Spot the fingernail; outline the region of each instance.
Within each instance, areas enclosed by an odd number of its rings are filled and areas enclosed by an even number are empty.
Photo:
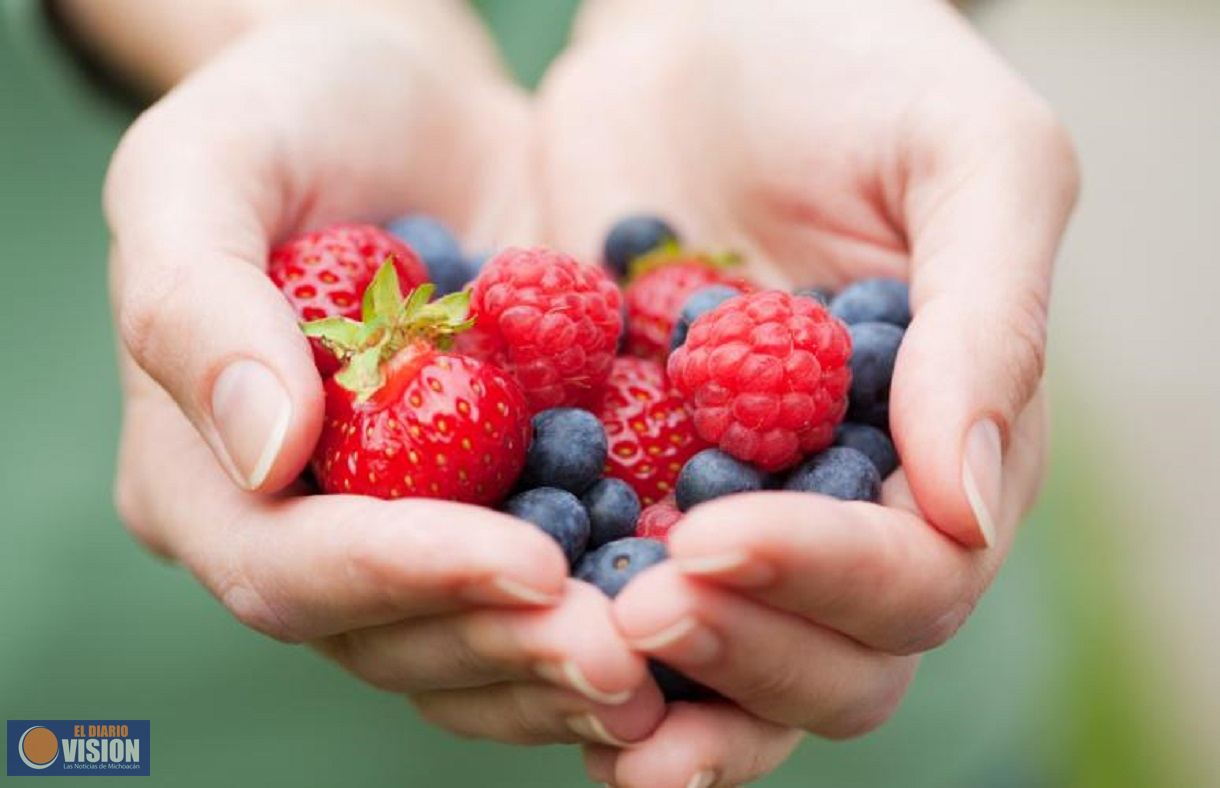
[[[693,775],[687,784],[687,788],[710,788],[716,780],[717,776],[716,772],[710,770],[706,770]]]
[[[996,521],[1002,493],[1002,448],[999,428],[993,421],[986,419],[975,423],[967,434],[965,442],[962,481],[965,493],[987,547],[993,545],[996,539]]]
[[[632,689],[613,693],[604,691],[593,686],[575,661],[569,659],[561,662],[544,662],[535,666],[535,672],[544,679],[557,685],[569,688],[588,699],[601,705],[616,706],[627,702],[633,695]]]
[[[212,394],[212,416],[220,441],[241,484],[247,489],[257,488],[266,478],[282,446],[291,418],[291,400],[276,375],[259,362],[243,359],[232,363],[221,372],[214,384]]]
[[[630,640],[630,645],[637,650],[650,653],[663,653],[666,660],[687,665],[699,665],[711,662],[717,658],[723,649],[720,639],[708,628],[692,617],[688,616],[651,635]]]
[[[715,578],[737,587],[760,587],[771,583],[775,578],[775,570],[767,564],[752,557],[744,552],[737,551],[724,554],[675,559],[675,566],[683,573],[690,576]]]
[[[503,604],[537,606],[547,606],[555,604],[559,596],[539,590],[508,576],[499,575],[494,577],[488,582],[471,586],[464,593],[464,597],[469,601],[481,604]]]
[[[627,742],[621,740],[610,734],[601,721],[591,714],[584,714],[567,717],[565,722],[572,731],[587,741],[622,748],[632,746]]]

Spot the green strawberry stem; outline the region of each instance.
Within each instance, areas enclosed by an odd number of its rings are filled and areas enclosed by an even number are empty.
[[[391,259],[387,258],[363,293],[360,321],[338,316],[301,323],[305,335],[319,340],[342,362],[343,367],[335,376],[336,382],[356,394],[359,401],[368,400],[384,383],[383,364],[404,348],[415,342],[424,341],[434,347],[448,350],[455,335],[473,326],[475,321],[469,317],[469,292],[462,290],[429,303],[436,286],[430,283],[418,286],[403,298],[397,273]]]
[[[715,253],[693,252],[685,249],[676,241],[670,240],[647,253],[633,259],[629,265],[628,280],[634,280],[649,272],[678,261],[697,261],[711,268],[724,270],[739,266],[742,262],[741,256],[734,252],[719,252]]]

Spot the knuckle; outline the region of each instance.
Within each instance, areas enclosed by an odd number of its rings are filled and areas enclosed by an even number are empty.
[[[119,334],[125,346],[139,365],[147,370],[157,357],[157,348],[172,335],[170,321],[174,312],[173,300],[186,288],[187,270],[183,267],[158,267],[150,269],[136,278],[130,278],[123,282],[116,300],[116,320]]]
[[[904,664],[888,672],[879,684],[863,698],[855,698],[809,728],[813,732],[831,740],[846,740],[860,737],[879,728],[891,719],[899,707],[913,676],[917,660],[904,657]]]
[[[1027,94],[1011,102],[1005,115],[1013,132],[1012,139],[1024,158],[1037,165],[1040,175],[1048,176],[1059,196],[1069,204],[1073,204],[1080,190],[1081,172],[1078,153],[1071,133],[1048,102],[1039,96]]]
[[[917,630],[910,638],[891,651],[894,655],[903,656],[918,654],[933,650],[945,644],[954,637],[972,613],[974,605],[973,601],[962,601],[952,606],[949,611],[937,616]]]

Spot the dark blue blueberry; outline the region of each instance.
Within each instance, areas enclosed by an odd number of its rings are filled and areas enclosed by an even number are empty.
[[[785,489],[792,491],[817,493],[848,501],[854,500],[876,502],[880,495],[881,477],[876,467],[868,457],[856,449],[844,447],[832,447],[808,459],[794,470],[785,484]]]
[[[437,286],[437,296],[459,291],[472,279],[475,272],[463,254],[458,242],[448,227],[437,219],[420,214],[401,217],[390,222],[386,229],[410,246],[420,257],[427,268],[429,280]]]
[[[679,473],[675,491],[678,508],[684,512],[701,503],[732,494],[762,490],[768,486],[768,476],[764,472],[727,454],[719,449],[704,449],[690,458]]]
[[[538,487],[513,496],[504,505],[505,512],[535,525],[554,539],[562,549],[570,565],[574,565],[586,548],[590,532],[589,516],[578,498],[565,490],[549,487]]]
[[[671,336],[670,351],[677,350],[685,341],[691,324],[701,315],[715,308],[729,299],[741,294],[738,289],[725,285],[712,285],[696,291],[687,298],[683,305]]]
[[[832,293],[828,288],[820,287],[807,287],[794,290],[794,295],[808,297],[814,299],[826,307],[832,299]]]
[[[912,321],[909,300],[909,288],[906,283],[895,279],[878,278],[858,281],[842,290],[830,303],[830,312],[848,325],[869,322],[884,322],[904,328]]]
[[[856,449],[869,458],[877,469],[883,480],[899,466],[899,458],[893,442],[885,432],[871,425],[846,422],[837,427],[834,445]]]
[[[533,438],[527,453],[521,484],[527,487],[549,486],[561,488],[579,495],[600,478],[606,461],[608,445],[604,428],[596,416],[587,411],[575,408],[554,408],[537,413],[533,418]]]
[[[648,664],[650,672],[667,702],[709,700],[719,697],[716,692],[698,683],[668,666],[656,660],[649,660]]]
[[[849,409],[847,415],[849,421],[868,424],[889,432],[889,407],[890,391],[897,354],[905,331],[888,323],[868,322],[849,326],[853,346],[850,362],[852,378],[849,394]]]
[[[626,277],[631,261],[661,246],[678,240],[675,231],[661,218],[649,215],[633,215],[620,220],[612,227],[605,240],[603,254],[606,265],[620,278]]]
[[[668,557],[667,549],[662,542],[648,538],[629,537],[610,542],[585,554],[576,567],[574,576],[595,586],[612,599],[616,597],[631,579],[646,569],[663,561]]]
[[[628,483],[616,478],[603,478],[590,487],[582,496],[582,502],[589,516],[591,528],[589,547],[596,548],[613,541],[634,535],[636,523],[641,511],[641,503],[635,491]]]

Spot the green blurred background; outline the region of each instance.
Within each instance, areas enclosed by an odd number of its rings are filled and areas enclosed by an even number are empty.
[[[1162,289],[1166,255],[1214,281],[1217,256],[1203,236],[1205,215],[1216,216],[1217,155],[1207,147],[1220,137],[1220,18],[1209,4],[1078,3],[996,2],[984,8],[978,23],[1059,106],[1082,144],[1088,189],[1060,277],[1051,378],[1057,419],[1051,477],[1046,492],[996,585],[957,640],[928,657],[904,707],[887,727],[861,741],[839,744],[810,741],[763,785],[957,787],[1220,785],[1207,746],[1214,728],[1214,680],[1215,619],[1194,615],[1216,595],[1209,579],[1214,512],[1180,507],[1188,454],[1148,455],[1146,439],[1168,406],[1199,416],[1180,451],[1215,434],[1216,373],[1191,365],[1182,345],[1216,338],[1214,318],[1178,314],[1168,327],[1148,326],[1191,295]],[[0,181],[0,304],[6,328],[0,353],[0,716],[7,718],[148,718],[153,723],[152,764],[154,784],[501,786],[581,785],[585,780],[574,748],[524,749],[460,741],[424,726],[403,701],[367,689],[306,649],[273,643],[238,626],[186,573],[144,554],[117,523],[110,496],[119,414],[99,194],[107,159],[130,115],[89,91],[65,63],[34,55],[30,30],[0,20]],[[535,82],[563,41],[574,4],[568,0],[479,2],[523,82]],[[1155,349],[1176,342],[1177,361],[1155,358]],[[1178,400],[1155,382],[1175,379]]]

